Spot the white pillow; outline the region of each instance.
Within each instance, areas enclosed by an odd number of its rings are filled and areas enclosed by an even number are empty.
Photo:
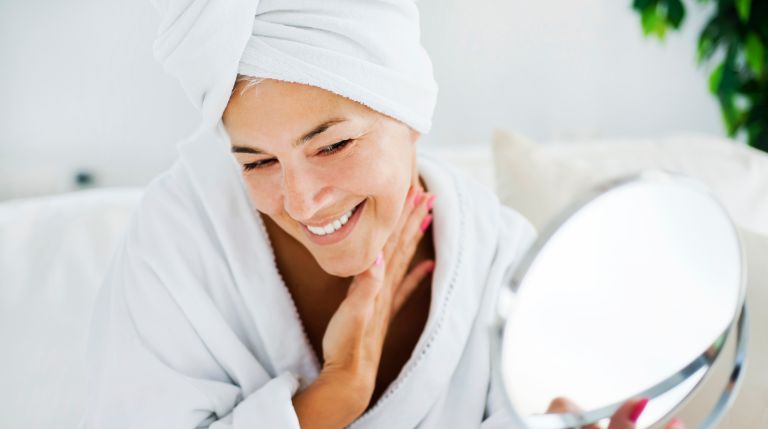
[[[537,144],[522,136],[497,130],[494,134],[493,146],[497,192],[502,202],[518,210],[540,229],[562,210],[587,191],[602,183],[647,169],[661,169],[682,174],[701,181],[710,188],[739,226],[768,236],[768,154],[726,139],[699,135],[688,135],[655,140],[626,140]]]

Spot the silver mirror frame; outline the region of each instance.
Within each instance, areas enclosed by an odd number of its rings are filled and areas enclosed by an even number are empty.
[[[641,182],[655,183],[672,181],[685,182],[707,194],[720,204],[716,197],[702,184],[685,176],[660,170],[650,170],[610,181],[595,188],[571,205],[545,227],[515,269],[505,275],[505,281],[498,294],[495,318],[490,330],[492,375],[499,383],[510,415],[516,426],[533,429],[560,429],[577,428],[609,418],[629,397],[598,409],[579,413],[542,414],[528,417],[520,415],[509,400],[510,396],[504,381],[502,347],[507,319],[513,298],[519,289],[530,267],[541,250],[564,223],[574,214],[606,192],[625,185]],[[729,377],[717,402],[701,424],[700,429],[713,428],[731,404],[740,385],[745,364],[748,340],[748,321],[746,297],[746,264],[745,251],[736,226],[731,220],[730,226],[738,239],[742,273],[737,307],[730,324],[701,355],[672,375],[647,389],[637,393],[634,397],[648,397],[652,400],[688,379],[705,367],[706,372],[683,398],[681,403],[695,393],[702,382],[708,378],[711,368],[717,360],[735,325],[736,342],[734,360]],[[678,407],[679,403],[658,421],[668,418]]]

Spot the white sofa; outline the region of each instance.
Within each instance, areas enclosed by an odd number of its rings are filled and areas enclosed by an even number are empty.
[[[0,416],[0,428],[44,428],[77,426],[84,403],[85,381],[85,350],[92,303],[110,255],[141,196],[141,188],[108,188],[38,198],[8,201],[0,204],[0,342],[5,346],[0,367],[0,402],[5,406]],[[659,165],[677,167],[671,160],[685,160],[678,169],[693,175],[702,175],[726,204],[733,217],[744,227],[744,239],[749,257],[751,329],[752,339],[744,386],[720,428],[768,428],[768,322],[765,315],[768,304],[768,267],[759,264],[768,260],[768,237],[754,231],[768,232],[767,156],[715,139],[672,139],[660,142],[607,142],[555,144],[536,144],[513,135],[498,132],[493,145],[456,148],[425,148],[489,186],[496,187],[503,201],[519,210],[540,227],[562,206],[596,181],[640,167]],[[697,404],[693,403],[690,410],[680,412],[694,419]],[[641,158],[646,164],[636,165]]]

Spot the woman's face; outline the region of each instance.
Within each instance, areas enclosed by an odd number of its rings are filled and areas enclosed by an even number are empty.
[[[342,277],[359,274],[370,266],[396,226],[410,186],[416,174],[415,147],[419,134],[400,122],[358,103],[325,90],[306,85],[266,79],[242,92],[247,82],[238,80],[222,119],[231,140],[234,154],[243,169],[243,176],[255,208],[270,218],[289,235],[304,245],[327,273]]]

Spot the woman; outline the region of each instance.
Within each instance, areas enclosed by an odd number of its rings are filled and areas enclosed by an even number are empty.
[[[496,292],[536,236],[532,226],[515,211],[502,206],[491,192],[466,180],[415,150],[419,136],[429,130],[437,90],[428,57],[419,43],[418,12],[411,1],[364,2],[357,0],[160,2],[164,18],[155,52],[170,73],[175,74],[204,115],[200,130],[181,145],[179,162],[151,184],[111,265],[97,302],[92,327],[90,397],[85,423],[87,427],[230,428],[262,427],[275,428],[425,428],[514,427],[491,375],[488,331]],[[645,402],[635,399],[616,411],[611,428],[632,428]],[[573,409],[567,401],[556,401],[552,409]]]

